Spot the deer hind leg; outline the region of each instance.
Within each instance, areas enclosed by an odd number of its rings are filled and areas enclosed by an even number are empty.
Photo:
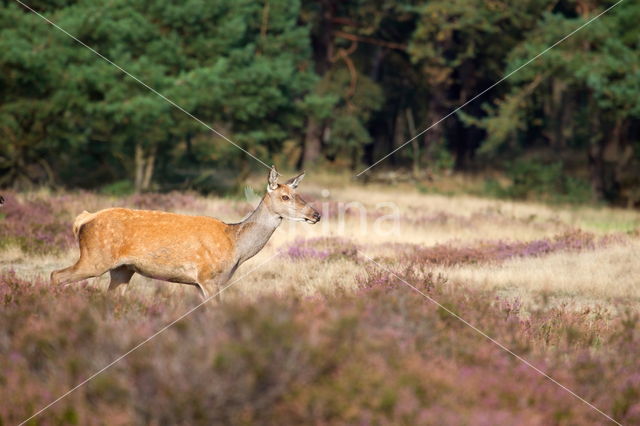
[[[108,290],[111,291],[115,290],[121,285],[129,283],[132,277],[135,272],[126,265],[123,265],[110,270],[110,282]]]
[[[90,278],[97,277],[105,273],[108,269],[108,267],[104,267],[85,260],[87,257],[81,256],[79,260],[72,266],[52,272],[50,277],[52,285],[68,284]]]

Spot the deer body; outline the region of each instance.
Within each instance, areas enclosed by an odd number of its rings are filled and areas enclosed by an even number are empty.
[[[238,266],[258,253],[265,245],[284,217],[314,223],[320,219],[320,215],[295,194],[295,190],[303,174],[282,185],[276,185],[277,173],[272,169],[269,182],[269,190],[253,213],[240,223],[228,224],[210,217],[185,215],[156,211],[110,208],[94,213],[84,212],[77,217],[73,227],[80,246],[80,258],[73,266],[51,273],[52,284],[62,284],[99,276],[108,271],[111,275],[110,290],[129,282],[134,273],[157,279],[197,286],[204,298],[216,291],[230,279]]]

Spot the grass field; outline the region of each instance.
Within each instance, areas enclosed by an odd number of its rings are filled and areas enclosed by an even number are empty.
[[[319,224],[284,223],[261,253],[241,267],[221,303],[196,311],[30,421],[34,424],[294,424],[603,424],[611,421],[450,315],[451,310],[623,424],[640,424],[639,312],[640,290],[640,212],[607,208],[563,206],[422,193],[411,186],[365,186],[326,176],[302,184],[299,191],[324,214]],[[114,295],[106,292],[108,277],[55,289],[47,283],[51,270],[72,264],[78,255],[70,224],[79,212],[118,205],[214,216],[229,221],[241,220],[253,207],[244,199],[203,198],[192,194],[147,194],[116,198],[87,193],[4,193],[7,201],[0,214],[0,425],[19,423],[198,303],[195,288],[135,277],[127,289]],[[436,306],[399,280],[398,275],[446,308]],[[256,192],[262,192],[262,183],[255,182]]]

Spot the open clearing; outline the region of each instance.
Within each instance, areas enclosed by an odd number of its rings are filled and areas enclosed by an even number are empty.
[[[640,294],[640,215],[635,211],[588,207],[565,207],[462,196],[423,194],[410,187],[361,186],[328,179],[320,186],[305,182],[301,193],[324,214],[320,224],[283,223],[261,253],[240,268],[223,301],[188,317],[37,417],[42,424],[99,424],[107,417],[110,424],[151,423],[399,423],[412,424],[473,423],[500,424],[550,424],[603,423],[608,419],[501,350],[365,258],[369,256],[530,361],[622,423],[640,422],[640,377],[636,360],[640,337],[637,329]],[[47,284],[50,271],[74,263],[77,253],[70,226],[75,214],[115,205],[161,209],[238,221],[252,209],[251,201],[180,194],[147,194],[117,199],[88,193],[9,193],[2,224],[0,362],[13,367],[0,373],[0,425],[20,422],[196,304],[196,289],[136,276],[125,291],[108,295],[107,276],[57,289]]]
[[[350,186],[346,188],[334,181],[321,188],[308,183],[303,190],[323,214],[323,220],[316,225],[285,221],[260,253],[237,272],[236,278],[278,253],[283,253],[228,291],[229,296],[255,297],[266,293],[308,295],[354,290],[357,277],[364,272],[365,265],[339,256],[330,257],[304,252],[293,262],[287,253],[298,246],[323,248],[327,244],[337,249],[344,244],[355,247],[366,254],[392,258],[401,244],[423,247],[446,246],[459,250],[502,242],[507,243],[549,241],[571,232],[584,232],[586,238],[570,250],[544,250],[510,256],[506,254],[498,261],[471,259],[451,265],[446,262],[434,262],[433,271],[455,280],[486,290],[497,289],[526,301],[539,293],[586,302],[602,303],[611,299],[624,298],[634,302],[640,302],[640,258],[637,254],[640,243],[640,213],[630,210],[606,208],[554,206],[533,203],[485,199],[471,196],[450,196],[422,194],[408,186],[398,188]],[[3,269],[11,268],[26,278],[48,278],[50,271],[72,264],[77,257],[77,248],[42,254],[25,253],[14,245],[8,244],[0,254]],[[202,198],[190,196],[184,205],[167,194],[157,208],[168,205],[173,212],[196,215],[210,215],[229,222],[238,221],[251,210],[251,203],[241,199]],[[84,194],[78,198],[62,195],[70,200],[64,210],[68,215],[68,235],[73,217],[81,211],[135,203],[130,201]],[[180,292],[181,285],[164,284],[136,275],[129,291],[142,292],[161,286]],[[106,274],[90,284],[105,290],[109,281]],[[20,196],[26,199],[47,198],[45,193]],[[592,239],[611,239],[592,247],[588,242]],[[256,184],[256,194],[262,191]]]

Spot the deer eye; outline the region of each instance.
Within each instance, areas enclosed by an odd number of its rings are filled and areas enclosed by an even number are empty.
[[[284,201],[288,201],[290,198],[289,196],[285,195],[284,195],[280,198]]]

